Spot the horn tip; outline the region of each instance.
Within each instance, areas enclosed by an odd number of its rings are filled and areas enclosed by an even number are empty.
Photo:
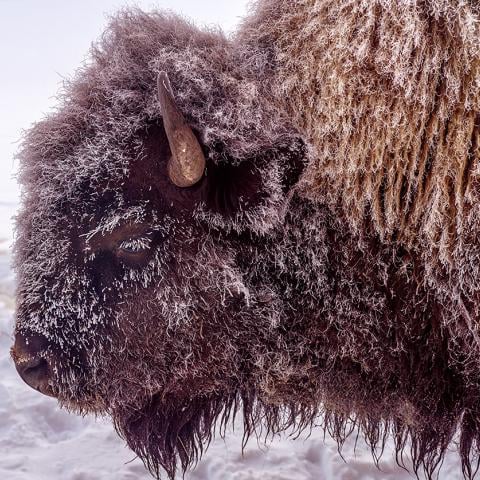
[[[158,90],[166,90],[172,97],[173,95],[173,91],[171,86],[170,83],[168,75],[165,71],[161,70],[158,74],[157,79],[157,86]]]

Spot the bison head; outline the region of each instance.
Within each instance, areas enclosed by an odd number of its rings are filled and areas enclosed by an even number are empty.
[[[61,109],[28,132],[22,153],[23,208],[17,219],[16,264],[18,276],[18,302],[15,344],[11,351],[21,377],[40,392],[57,397],[62,405],[76,412],[110,413],[119,431],[155,473],[162,464],[173,477],[178,457],[184,467],[194,461],[205,440],[210,438],[213,421],[228,411],[248,390],[255,359],[245,354],[245,342],[267,321],[269,329],[274,319],[266,315],[265,299],[271,291],[250,292],[248,270],[257,241],[278,223],[288,191],[298,178],[303,160],[303,146],[280,125],[275,127],[277,140],[273,145],[265,132],[272,132],[274,114],[268,115],[263,132],[249,124],[244,112],[234,119],[235,112],[221,109],[237,101],[246,103],[258,122],[266,113],[258,110],[259,93],[247,78],[235,78],[229,44],[218,34],[203,34],[176,18],[125,11],[112,24],[109,36],[93,50],[94,62],[83,70],[69,86]],[[234,132],[230,146],[216,138],[216,129]],[[219,103],[220,97],[240,88],[235,97]],[[199,84],[198,69],[211,84]],[[183,64],[187,55],[193,63],[191,70]],[[250,135],[249,145],[242,145],[242,136]],[[263,339],[254,338],[258,348],[263,348]],[[173,88],[163,69],[170,71]]]

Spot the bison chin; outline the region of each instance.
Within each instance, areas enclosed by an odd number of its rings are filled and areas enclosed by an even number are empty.
[[[129,447],[141,458],[145,465],[156,478],[160,478],[160,472],[163,467],[170,479],[174,479],[178,466],[184,472],[197,463],[203,452],[207,448],[215,433],[215,427],[218,426],[220,433],[224,432],[229,420],[233,420],[240,404],[237,395],[233,394],[229,396],[208,395],[182,401],[172,398],[165,398],[157,393],[141,410],[131,410],[125,405],[111,412],[116,430],[126,441]]]

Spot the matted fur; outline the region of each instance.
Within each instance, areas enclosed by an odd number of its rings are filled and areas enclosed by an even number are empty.
[[[289,428],[296,432],[319,423],[340,443],[357,427],[364,433],[376,460],[387,438],[393,435],[400,464],[405,448],[410,450],[415,471],[433,475],[457,433],[464,475],[471,478],[477,466],[480,433],[479,251],[479,27],[478,3],[453,1],[261,0],[231,40],[218,31],[202,31],[174,15],[125,10],[115,16],[85,65],[65,87],[58,109],[27,132],[20,155],[23,205],[17,221],[16,264],[18,279],[17,333],[44,335],[51,344],[45,355],[53,365],[53,386],[61,404],[75,411],[110,415],[119,431],[156,477],[162,466],[171,477],[195,463],[215,432],[243,411],[246,440],[252,434],[268,436]],[[180,192],[163,178],[167,152],[155,90],[157,73],[168,72],[178,103],[204,147],[210,165],[200,187]],[[120,235],[128,225],[144,230],[136,242],[150,252],[141,265],[120,263],[104,240]]]

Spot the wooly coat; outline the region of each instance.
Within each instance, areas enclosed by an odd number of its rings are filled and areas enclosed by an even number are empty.
[[[16,267],[18,278],[17,340],[11,352],[19,368],[34,361],[43,368],[42,392],[55,395],[63,406],[79,413],[109,413],[119,432],[156,477],[162,466],[173,479],[178,465],[184,470],[196,462],[217,428],[221,431],[242,410],[246,437],[292,429],[299,431],[319,422],[340,443],[357,426],[378,455],[386,439],[393,436],[400,464],[405,448],[410,449],[415,471],[434,473],[457,431],[464,476],[472,477],[480,444],[480,339],[479,335],[480,235],[480,11],[478,1],[261,0],[230,40],[219,31],[200,30],[172,14],[121,11],[92,50],[90,60],[65,87],[58,109],[27,132],[20,154],[24,204],[17,220]],[[157,94],[158,72],[168,73],[177,105],[198,137],[207,161],[205,174],[197,184],[181,189],[170,182],[166,168],[171,154]]]

